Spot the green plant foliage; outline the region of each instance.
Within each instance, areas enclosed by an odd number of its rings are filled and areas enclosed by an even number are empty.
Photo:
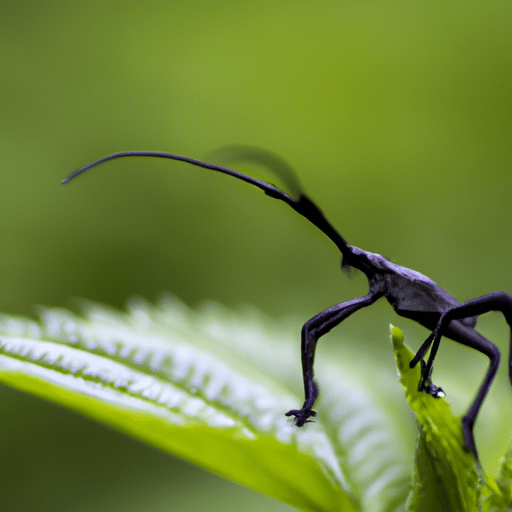
[[[322,376],[322,395],[315,424],[298,430],[283,412],[300,403],[303,396],[297,382],[296,336],[286,327],[277,328],[259,314],[249,310],[234,314],[213,304],[194,313],[170,296],[157,307],[135,300],[126,314],[88,303],[83,318],[63,310],[44,310],[40,322],[4,316],[0,324],[0,380],[14,387],[58,403],[75,410],[244,485],[306,511],[372,511],[474,510],[481,497],[487,511],[509,510],[512,464],[510,452],[505,459],[500,477],[482,486],[474,459],[463,450],[459,419],[452,417],[445,402],[417,392],[418,370],[407,367],[413,354],[403,345],[403,338],[397,327],[392,330],[396,358],[409,404],[417,414],[420,430],[411,489],[411,450],[393,420],[398,410],[378,396],[384,380],[368,381],[354,374],[350,357],[342,364],[320,361],[316,372]]]
[[[485,475],[472,454],[464,449],[461,421],[451,413],[448,403],[442,398],[436,398],[417,390],[421,374],[419,364],[412,369],[408,366],[415,354],[405,346],[402,332],[396,327],[392,327],[391,331],[396,360],[401,382],[406,392],[406,398],[411,408],[416,414],[420,432],[418,439],[411,493],[408,500],[408,510],[416,512],[435,510],[441,512],[491,511],[495,512],[509,510],[511,494],[512,472],[511,449],[507,452],[501,467],[500,475],[496,481]]]
[[[420,433],[416,456],[415,471],[413,481],[413,491],[410,498],[411,510],[420,510],[457,511],[476,510],[478,482],[478,475],[476,462],[472,454],[464,450],[464,446],[460,419],[451,414],[447,402],[442,398],[435,398],[428,394],[418,391],[418,383],[421,377],[420,364],[411,369],[409,364],[415,355],[403,344],[403,335],[398,328],[392,327],[392,339],[401,382],[406,391],[406,398],[411,408],[415,412],[420,428]],[[430,502],[427,509],[423,507]]]
[[[508,512],[512,511],[512,448],[509,449],[502,460],[500,471],[498,476],[495,481],[487,477],[486,484],[482,491],[482,499],[483,505],[482,510],[486,512]]]

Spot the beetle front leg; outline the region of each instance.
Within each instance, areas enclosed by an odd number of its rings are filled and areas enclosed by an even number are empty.
[[[420,360],[421,366],[421,378],[418,387],[418,391],[422,391],[427,393],[436,398],[440,398],[446,396],[442,388],[437,386],[432,382],[431,377],[433,366],[428,367],[427,363],[425,363],[423,359]]]
[[[301,409],[293,409],[287,412],[285,416],[295,416],[295,424],[300,427],[306,423],[312,421],[307,418],[316,416],[316,412],[311,410],[318,396],[318,386],[313,377],[313,366],[316,343],[321,335],[317,334],[314,327],[315,321],[325,313],[324,312],[310,320],[303,326],[301,334],[301,352],[303,376],[305,395],[305,401]]]
[[[410,363],[410,368],[414,368],[419,362],[421,366],[421,377],[418,386],[418,391],[422,391],[427,393],[436,398],[444,397],[445,395],[443,389],[432,383],[431,378],[433,367],[433,363],[439,346],[440,336],[438,333],[438,329],[436,328],[423,343]],[[433,343],[433,345],[427,364],[423,359],[423,357]]]
[[[351,300],[334,306],[322,312],[314,317],[304,324],[301,335],[301,347],[302,369],[304,385],[305,399],[304,403],[301,409],[293,409],[287,412],[286,416],[295,416],[295,424],[299,427],[310,421],[309,418],[315,416],[316,412],[312,410],[314,404],[318,396],[318,386],[314,379],[313,367],[316,345],[320,337],[326,334],[350,315],[356,311],[362,308],[370,305],[379,298],[381,294],[371,293],[364,297]]]

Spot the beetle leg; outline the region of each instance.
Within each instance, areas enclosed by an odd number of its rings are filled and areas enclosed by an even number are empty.
[[[497,347],[475,330],[457,321],[457,320],[480,315],[492,311],[502,312],[511,329],[511,335],[510,344],[512,349],[512,296],[504,292],[496,292],[470,300],[443,313],[434,332],[429,338],[433,346],[425,370],[425,376],[430,373],[442,334],[487,356],[490,362],[484,378],[471,405],[462,420],[463,435],[466,448],[477,457],[477,452],[473,434],[473,427],[480,409],[497,372],[500,360],[500,353]],[[509,379],[512,385],[512,350],[509,356]]]
[[[294,409],[287,412],[285,416],[295,416],[295,423],[299,427],[310,421],[309,418],[317,414],[312,408],[318,396],[318,386],[314,380],[313,371],[313,366],[316,344],[319,338],[327,333],[339,324],[350,315],[360,309],[368,306],[374,303],[382,294],[371,292],[367,296],[355,299],[338,304],[329,308],[312,318],[303,325],[301,336],[301,350],[302,366],[305,396],[305,400],[301,409]]]

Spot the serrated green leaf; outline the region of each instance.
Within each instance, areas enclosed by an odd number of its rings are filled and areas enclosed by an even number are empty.
[[[413,486],[408,503],[408,510],[415,512],[435,510],[441,512],[465,512],[479,510],[480,489],[479,468],[473,455],[464,449],[461,420],[451,414],[448,403],[442,398],[435,398],[427,393],[418,391],[421,374],[420,365],[412,369],[408,366],[415,354],[405,346],[402,332],[396,327],[392,327],[391,331],[396,360],[401,382],[406,392],[406,398],[411,408],[415,412],[420,429],[420,433],[416,453]]]
[[[498,477],[494,480],[488,477],[486,479],[486,485],[483,489],[482,494],[482,500],[483,504],[482,508],[482,512],[512,512],[512,447],[510,447],[503,458]]]
[[[500,472],[496,480],[496,484],[500,492],[495,494],[500,498],[496,500],[496,507],[501,507],[500,510],[507,511],[512,510],[512,447],[510,447],[504,457],[501,465]]]
[[[405,449],[387,414],[356,379],[347,377],[351,372],[330,364],[317,366],[317,375],[325,375],[317,421],[299,430],[283,413],[302,402],[301,390],[296,385],[300,366],[295,333],[269,329],[266,322],[254,314],[235,316],[214,305],[199,313],[190,312],[174,299],[168,299],[157,309],[138,301],[127,315],[89,304],[84,319],[62,310],[45,310],[40,323],[4,317],[0,325],[0,380],[15,387],[64,405],[242,484],[304,510],[327,511],[388,511],[402,509],[407,493],[409,478]]]

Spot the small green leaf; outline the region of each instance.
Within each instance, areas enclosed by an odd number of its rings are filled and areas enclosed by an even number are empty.
[[[417,391],[421,375],[420,365],[410,369],[409,364],[415,355],[403,344],[403,335],[398,327],[392,327],[391,331],[396,360],[401,382],[406,392],[406,398],[411,408],[415,412],[420,430],[416,454],[413,481],[413,488],[409,497],[408,505],[411,512],[430,511],[435,510],[439,512],[465,512],[478,510],[480,482],[478,465],[473,455],[465,450],[460,418],[453,416],[446,401],[442,398],[435,398],[427,393]]]
[[[483,488],[482,509],[483,512],[512,512],[512,447],[510,447],[503,458],[499,474],[495,481],[487,477],[486,482],[487,485]]]

